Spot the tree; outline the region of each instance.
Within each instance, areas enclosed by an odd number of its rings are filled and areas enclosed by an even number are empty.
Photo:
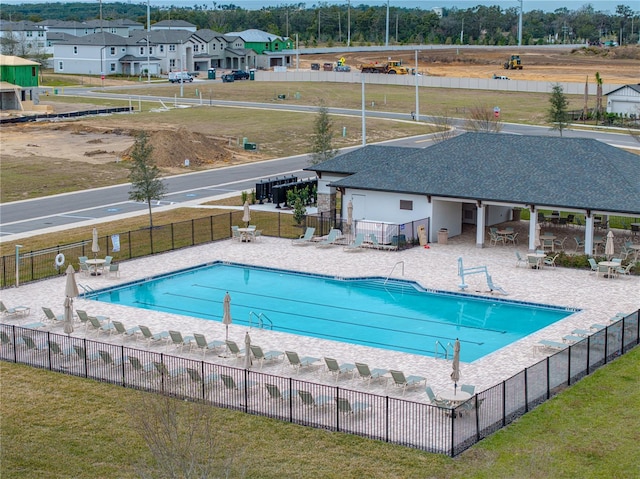
[[[597,86],[596,97],[596,113],[595,111],[596,122],[600,120],[603,112],[602,103],[602,93],[603,81],[598,71],[597,73],[596,71],[595,76]]]
[[[493,110],[485,105],[477,105],[470,108],[468,117],[465,123],[465,128],[470,131],[478,132],[499,133],[502,128],[502,124],[498,117]]]
[[[332,145],[333,133],[333,125],[329,117],[327,107],[323,104],[318,108],[318,113],[314,125],[314,133],[312,143],[312,147],[311,164],[314,165],[331,159],[336,156],[338,150],[334,149]]]
[[[435,113],[437,114],[430,118],[430,122],[434,124],[435,130],[432,134],[432,138],[435,143],[438,143],[452,138],[456,136],[456,132],[454,122],[448,111],[446,111]]]
[[[148,206],[149,212],[150,228],[153,228],[151,201],[162,199],[166,192],[166,186],[160,178],[160,171],[153,161],[152,157],[153,147],[148,144],[148,136],[143,131],[136,140],[131,153],[132,164],[130,170],[129,178],[132,188],[129,193],[129,199],[140,202],[146,202]]]
[[[550,104],[547,119],[552,125],[552,130],[558,130],[562,137],[562,131],[568,126],[568,111],[567,109],[569,102],[564,93],[562,85],[557,84],[553,84],[551,96],[549,100]]]

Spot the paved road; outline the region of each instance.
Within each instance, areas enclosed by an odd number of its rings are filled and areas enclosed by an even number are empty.
[[[4,204],[0,205],[0,239],[10,239],[22,237],[33,232],[40,232],[52,228],[62,228],[87,221],[100,221],[119,215],[146,212],[146,204],[133,202],[128,199],[129,185],[120,185]],[[198,202],[202,199],[233,192],[253,189],[257,180],[292,174],[302,178],[312,176],[310,172],[301,171],[310,164],[307,154],[274,160],[170,177],[165,179],[169,194],[156,206],[177,203]],[[578,137],[595,138],[612,145],[638,148],[638,143],[630,135],[576,130],[567,130],[563,134],[568,137]],[[283,109],[301,111],[313,111],[315,107],[305,106],[264,104],[253,102],[228,102],[217,100],[213,104],[226,104],[251,108]],[[505,123],[502,132],[508,134],[558,135],[545,127],[540,127]],[[428,135],[389,141],[384,144],[408,147],[428,147],[433,143]],[[409,114],[377,112],[367,112],[367,116],[411,121]],[[330,108],[331,113],[359,116],[361,111],[337,108]],[[106,97],[117,97],[109,92],[89,93],[85,89],[84,94]],[[430,121],[429,116],[420,116],[421,121]],[[456,127],[463,127],[462,121],[455,121]],[[182,102],[200,102],[196,99],[186,100]],[[171,102],[172,98],[162,98],[166,102]]]

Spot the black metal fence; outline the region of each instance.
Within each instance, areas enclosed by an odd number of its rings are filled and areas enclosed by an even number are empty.
[[[113,235],[99,237],[100,256],[108,255],[113,256],[113,261],[118,262],[231,238],[231,226],[242,223],[243,211],[233,211],[212,216],[148,228],[118,233],[119,251],[113,252]],[[0,288],[15,286],[17,275],[20,284],[48,278],[65,273],[66,267],[71,264],[78,270],[78,256],[94,256],[91,251],[92,241],[88,239],[72,244],[58,245],[42,250],[19,253],[19,271],[16,275],[16,254],[0,256]],[[291,214],[285,213],[259,211],[255,210],[251,212],[252,224],[262,231],[262,235],[285,238],[297,238],[304,233],[306,226],[316,227],[316,235],[326,235],[333,227],[342,229],[346,227],[346,219],[341,219],[335,210],[307,216],[302,225],[296,225]],[[394,226],[405,234],[406,241],[401,244],[400,249],[411,247],[415,243],[413,239],[417,233],[418,223],[423,224],[426,220]]]
[[[7,118],[0,118],[0,124],[11,123],[21,123],[39,121],[58,119],[73,118],[84,116],[95,115],[119,113],[131,113],[135,108],[127,106],[128,107],[120,107],[96,109],[61,113],[49,113]]]
[[[211,363],[124,345],[119,345],[0,323],[0,359],[142,390],[155,392],[189,400],[204,401],[213,405],[277,419],[302,425],[347,433],[431,452],[456,456],[480,440],[500,429],[598,368],[635,347],[640,341],[639,321],[640,311],[636,311],[562,351],[550,356],[497,385],[477,394],[464,404],[454,408],[444,408],[391,396],[384,396],[236,367]]]

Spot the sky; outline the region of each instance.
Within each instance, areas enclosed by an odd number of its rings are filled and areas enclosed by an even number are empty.
[[[336,4],[346,4],[348,0],[316,0],[312,1],[290,0],[219,0],[215,2],[211,0],[149,0],[151,6],[156,7],[183,6],[205,5],[209,8],[213,8],[214,3],[221,5],[228,5],[232,4],[247,9],[260,9],[266,6],[290,5],[304,3],[307,9],[319,3]],[[569,10],[577,10],[587,4],[592,5],[596,11],[608,12],[613,14],[617,5],[621,4],[629,6],[635,10],[640,10],[639,0],[595,0],[591,1],[577,0],[550,1],[546,0],[523,0],[523,11],[538,10],[552,12],[558,8],[565,7]],[[519,6],[521,0],[388,0],[391,7],[419,8],[429,10],[436,7],[467,9],[480,5],[492,6],[497,5],[505,9]],[[387,0],[351,0],[351,5],[359,5],[363,4],[375,6],[382,6],[387,4]],[[4,4],[47,3],[47,0],[0,0],[0,6]],[[119,0],[137,4],[146,4],[146,0]],[[71,1],[57,1],[57,3],[78,3]],[[116,0],[101,0],[106,4]],[[83,0],[87,3],[93,0]]]

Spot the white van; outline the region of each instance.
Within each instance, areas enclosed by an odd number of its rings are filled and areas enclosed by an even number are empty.
[[[169,75],[169,80],[171,83],[184,82],[192,82],[193,78],[188,72],[184,71],[180,71],[176,72],[170,72]]]

